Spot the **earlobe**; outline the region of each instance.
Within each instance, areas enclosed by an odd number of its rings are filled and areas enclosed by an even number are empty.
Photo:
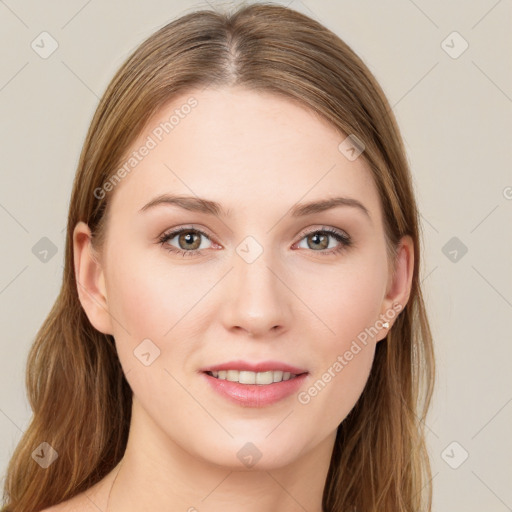
[[[414,267],[414,244],[413,240],[409,235],[405,235],[401,240],[397,252],[394,273],[390,273],[385,299],[383,303],[383,309],[381,317],[389,323],[389,327],[384,329],[378,340],[383,339],[391,328],[397,316],[405,307],[409,299],[411,290]]]
[[[74,265],[77,290],[80,302],[92,325],[99,331],[105,334],[113,334],[111,318],[108,305],[104,272],[99,261],[95,255],[91,242],[91,233],[90,229],[86,223],[80,221],[75,227],[73,234],[73,243]]]

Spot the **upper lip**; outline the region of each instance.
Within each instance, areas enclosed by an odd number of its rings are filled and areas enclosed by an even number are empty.
[[[277,361],[265,361],[257,363],[239,360],[236,360],[210,366],[201,369],[202,372],[229,370],[249,371],[254,372],[278,371],[289,372],[296,375],[307,373],[307,370],[285,363]]]

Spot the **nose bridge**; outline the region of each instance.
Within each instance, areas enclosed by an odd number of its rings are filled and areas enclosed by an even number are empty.
[[[233,269],[229,290],[229,298],[226,303],[226,312],[225,319],[227,328],[239,327],[254,335],[261,335],[271,330],[276,326],[284,326],[288,321],[286,313],[288,309],[286,289],[276,276],[274,267],[278,267],[270,248],[266,248],[253,237],[249,236],[238,245],[233,256]]]

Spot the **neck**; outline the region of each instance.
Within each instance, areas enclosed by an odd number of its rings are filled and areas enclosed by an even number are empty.
[[[125,453],[120,463],[108,496],[106,512],[133,512],[143,510],[202,512],[238,512],[242,509],[246,512],[295,512],[302,509],[311,512],[322,512],[322,498],[336,432],[297,459],[283,466],[275,464],[257,470],[258,464],[251,468],[230,467],[216,464],[209,458],[189,453],[156,428],[148,428],[148,417],[139,405],[134,401],[129,439]]]

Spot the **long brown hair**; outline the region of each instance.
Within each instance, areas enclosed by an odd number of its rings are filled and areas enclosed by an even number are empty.
[[[95,193],[114,174],[131,144],[154,113],[178,94],[209,85],[234,85],[291,97],[329,121],[342,134],[353,134],[365,144],[363,155],[376,182],[383,210],[387,243],[392,256],[402,236],[410,235],[414,242],[414,269],[410,297],[385,339],[378,343],[370,376],[361,397],[338,429],[323,497],[324,511],[393,512],[431,511],[431,471],[425,441],[424,423],[434,386],[434,358],[432,338],[420,285],[420,224],[406,154],[396,121],[383,91],[365,64],[338,36],[314,20],[289,8],[268,2],[241,6],[234,13],[220,13],[208,10],[192,12],[164,26],[141,44],[116,73],[97,107],[82,150],[70,200],[63,279],[60,294],[35,339],[27,360],[26,385],[33,416],[9,463],[4,492],[4,512],[38,511],[71,498],[95,484],[115,467],[125,452],[130,423],[132,394],[119,362],[112,336],[98,332],[89,321],[79,301],[73,263],[73,229],[80,220],[89,224],[96,246],[100,247],[107,217],[110,194],[98,199]],[[45,470],[33,460],[32,453],[44,441],[59,453],[57,460]]]

